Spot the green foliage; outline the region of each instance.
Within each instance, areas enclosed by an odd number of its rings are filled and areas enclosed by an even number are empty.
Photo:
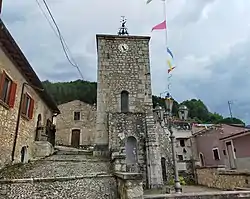
[[[222,119],[218,121],[218,123],[229,124],[240,124],[245,126],[245,123],[241,120],[237,118],[232,117],[234,118],[228,117],[226,118],[222,118]]]
[[[79,80],[68,82],[62,82],[52,83],[47,80],[43,82],[43,84],[48,91],[52,96],[57,103],[58,104],[62,104],[71,101],[76,100],[80,100],[85,102],[89,104],[93,104],[96,103],[97,90],[97,86],[96,82],[91,82],[87,81]]]
[[[52,96],[57,103],[60,104],[75,100],[80,100],[92,105],[96,103],[97,91],[97,82],[91,82],[87,81],[79,80],[68,82],[60,82],[52,83],[47,80],[42,83],[48,91]],[[173,108],[173,115],[178,117],[178,109],[179,105],[186,105],[189,110],[189,118],[198,123],[211,123],[211,124],[215,123],[236,124],[243,124],[245,123],[236,118],[223,118],[220,114],[216,113],[211,113],[200,99],[192,99],[190,100],[186,100],[179,104],[177,101],[174,101]],[[153,106],[154,108],[158,102],[160,106],[165,107],[165,103],[164,98],[159,97],[153,95],[152,99],[153,101]]]
[[[183,176],[179,176],[179,178],[180,184],[184,186],[187,185],[187,184]],[[169,185],[174,185],[175,183],[175,181],[172,177],[169,181]]]

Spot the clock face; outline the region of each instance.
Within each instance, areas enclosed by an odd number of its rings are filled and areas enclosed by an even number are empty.
[[[129,49],[127,44],[120,44],[118,47],[118,49],[122,52],[127,52],[128,50]]]

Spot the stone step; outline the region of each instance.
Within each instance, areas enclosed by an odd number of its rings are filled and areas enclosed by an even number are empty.
[[[100,172],[109,173],[111,168],[110,162],[96,159],[90,160],[81,160],[79,156],[78,161],[70,161],[70,157],[73,160],[78,156],[71,157],[68,154],[68,159],[61,159],[59,160],[57,156],[52,156],[46,159],[40,160],[23,165],[15,165],[6,169],[2,172],[0,172],[0,178],[5,178],[5,179],[9,178],[13,179],[22,178],[35,178],[54,177],[75,176],[84,175],[90,173]]]
[[[90,155],[82,155],[76,154],[78,155],[72,154],[74,155],[70,154],[55,154],[55,155],[48,157],[45,159],[43,160],[50,161],[69,161],[76,162],[85,161],[102,162],[109,162],[110,160],[106,158],[99,157],[95,157]]]
[[[60,155],[93,155],[93,151],[83,150],[67,150],[69,151],[63,150],[58,150],[54,153]]]

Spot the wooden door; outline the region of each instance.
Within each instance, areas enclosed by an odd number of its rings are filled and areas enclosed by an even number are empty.
[[[71,146],[77,148],[79,147],[80,143],[80,130],[76,129],[74,130],[72,130],[71,141]]]

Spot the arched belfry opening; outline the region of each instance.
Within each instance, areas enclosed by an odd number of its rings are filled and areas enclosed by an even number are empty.
[[[129,92],[125,90],[124,89],[121,93],[121,112],[122,112],[124,113],[129,112]]]

